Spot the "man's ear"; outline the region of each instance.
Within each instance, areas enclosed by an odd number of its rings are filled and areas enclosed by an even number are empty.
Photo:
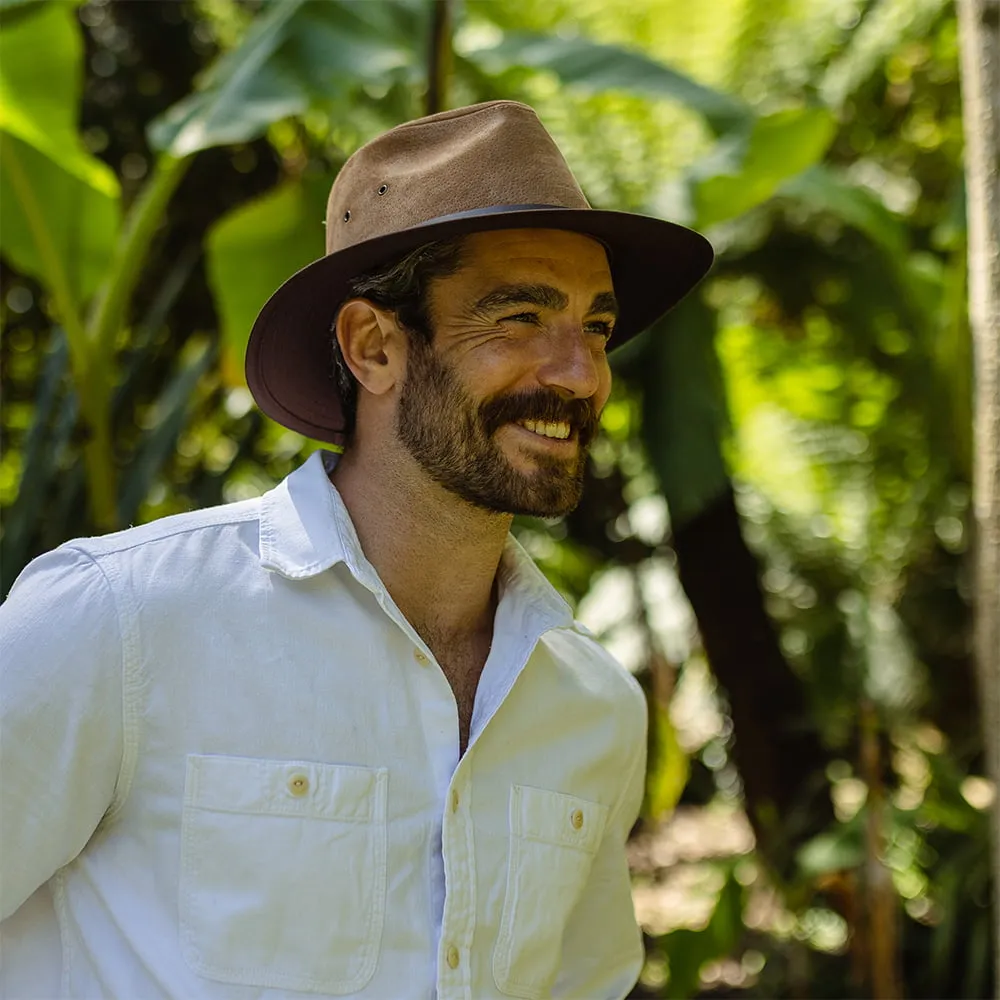
[[[403,343],[403,331],[399,328],[393,313],[363,298],[356,298],[345,301],[338,314],[335,332],[344,360],[361,386],[374,395],[380,395],[390,390],[400,380],[405,362],[405,347]]]

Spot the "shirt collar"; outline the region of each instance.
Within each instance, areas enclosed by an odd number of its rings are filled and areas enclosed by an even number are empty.
[[[263,567],[277,572],[290,579],[304,579],[318,574],[343,561],[357,581],[374,591],[385,590],[373,568],[364,555],[350,516],[338,492],[327,477],[339,457],[332,452],[317,451],[301,466],[261,498],[260,531],[260,560]],[[537,629],[573,626],[572,610],[512,535],[507,535],[499,575],[500,599],[512,598]]]
[[[301,466],[261,498],[260,529],[260,561],[264,568],[276,571],[289,579],[301,579],[313,576],[341,561],[348,562],[341,521],[347,523],[360,555],[360,547],[343,503],[327,477],[327,453],[317,451]]]
[[[508,594],[517,595],[519,604],[525,608],[525,617],[535,619],[537,630],[542,632],[547,628],[574,626],[573,610],[546,578],[525,550],[512,534],[508,534],[501,560],[499,575],[499,595],[501,602]]]

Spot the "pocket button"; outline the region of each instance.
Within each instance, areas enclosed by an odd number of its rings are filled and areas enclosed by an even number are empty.
[[[288,785],[288,789],[291,794],[296,797],[301,797],[306,795],[309,790],[309,780],[307,776],[298,772],[289,778]]]
[[[584,821],[583,812],[579,809],[575,809],[570,816],[572,826],[578,831],[582,828]]]
[[[453,945],[448,948],[446,957],[447,963],[452,970],[456,969],[460,962],[460,956],[457,948]]]

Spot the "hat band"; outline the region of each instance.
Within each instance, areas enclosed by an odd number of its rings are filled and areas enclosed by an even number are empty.
[[[581,212],[592,211],[592,209],[576,208],[546,203],[527,203],[495,206],[466,210],[441,216],[437,216],[415,225],[412,229],[419,229],[423,227],[447,222],[485,217],[495,217],[499,215],[529,211],[577,211]],[[613,258],[612,248],[606,241],[592,235],[590,236],[604,247],[610,262]]]
[[[569,211],[574,210],[567,206],[551,204],[532,203],[527,204],[499,205],[461,211],[431,218],[415,225],[414,228],[450,221],[532,210],[556,210]],[[575,209],[579,211],[584,211],[587,209]]]

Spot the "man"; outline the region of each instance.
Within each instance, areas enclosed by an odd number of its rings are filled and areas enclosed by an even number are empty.
[[[711,250],[700,236],[659,220],[590,209],[560,154],[529,107],[496,101],[407,123],[372,141],[346,163],[330,193],[326,256],[294,276],[264,305],[246,356],[248,383],[263,410],[287,426],[341,446],[342,455],[318,454],[261,499],[170,518],[103,538],[76,540],[37,560],[22,575],[3,610],[2,903],[11,994],[42,996],[42,976],[59,967],[64,995],[127,998],[242,998],[304,994],[379,998],[624,997],[643,961],[623,848],[643,795],[646,707],[636,682],[602,651],[508,533],[513,513],[559,516],[579,499],[586,454],[611,387],[606,349],[638,332],[690,290],[711,264]]]

